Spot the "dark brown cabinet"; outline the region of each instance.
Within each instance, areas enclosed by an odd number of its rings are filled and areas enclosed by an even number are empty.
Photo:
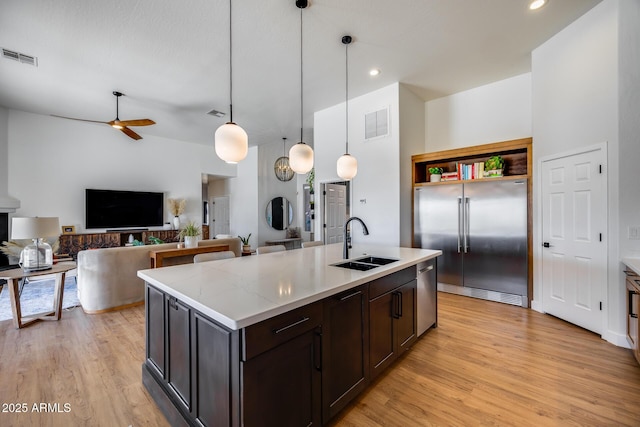
[[[334,416],[342,409],[355,397],[367,387],[369,378],[368,371],[369,361],[367,324],[368,312],[368,285],[363,285],[328,298],[324,300],[323,335],[323,367],[322,376],[323,420],[328,420]]]
[[[412,267],[370,283],[369,320],[370,375],[372,380],[388,367],[395,359],[412,345],[417,338],[416,307],[416,300],[417,282],[415,278],[415,267]]]
[[[185,410],[191,411],[192,401],[191,387],[192,377],[191,348],[190,344],[191,336],[191,309],[187,306],[171,296],[165,296],[166,309],[167,327],[166,341],[168,354],[166,378],[168,385],[179,401],[183,406]]]

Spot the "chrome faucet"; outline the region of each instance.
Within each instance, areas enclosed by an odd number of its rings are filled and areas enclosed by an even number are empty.
[[[365,223],[358,217],[351,217],[345,222],[344,227],[344,235],[343,258],[348,260],[349,256],[349,249],[351,246],[351,238],[350,234],[348,230],[348,226],[351,221],[356,220],[362,224],[363,230],[363,235],[369,235],[368,229]]]

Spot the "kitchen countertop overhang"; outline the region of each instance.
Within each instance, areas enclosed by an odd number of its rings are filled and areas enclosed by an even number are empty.
[[[398,261],[366,271],[353,270],[330,265],[342,261],[342,243],[274,253],[138,271],[138,276],[150,284],[184,302],[205,315],[231,329],[237,330],[390,274],[440,255],[441,251],[435,250],[356,244],[351,250],[351,260],[367,255],[397,259]]]

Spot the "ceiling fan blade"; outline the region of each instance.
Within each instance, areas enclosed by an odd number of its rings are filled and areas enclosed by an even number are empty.
[[[121,131],[131,138],[135,140],[136,140],[142,139],[142,137],[132,130],[126,127],[122,127],[124,128],[120,129]]]
[[[120,124],[124,126],[143,126],[154,125],[155,123],[153,120],[149,119],[137,119],[135,120],[122,120],[121,119]]]
[[[60,118],[66,119],[79,121],[96,123],[105,124],[110,124],[110,122],[101,121],[84,119],[75,118],[62,116],[52,114],[51,116],[55,117]]]

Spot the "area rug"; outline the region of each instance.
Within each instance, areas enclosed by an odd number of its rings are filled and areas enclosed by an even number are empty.
[[[24,286],[20,299],[21,305],[21,309],[23,317],[30,315],[52,310],[53,306],[55,285],[55,280],[49,280],[31,281]],[[63,298],[63,309],[78,306],[80,305],[77,295],[77,291],[76,278],[72,276],[66,278],[65,282]],[[9,289],[5,283],[0,294],[0,321],[12,319],[11,303]]]

